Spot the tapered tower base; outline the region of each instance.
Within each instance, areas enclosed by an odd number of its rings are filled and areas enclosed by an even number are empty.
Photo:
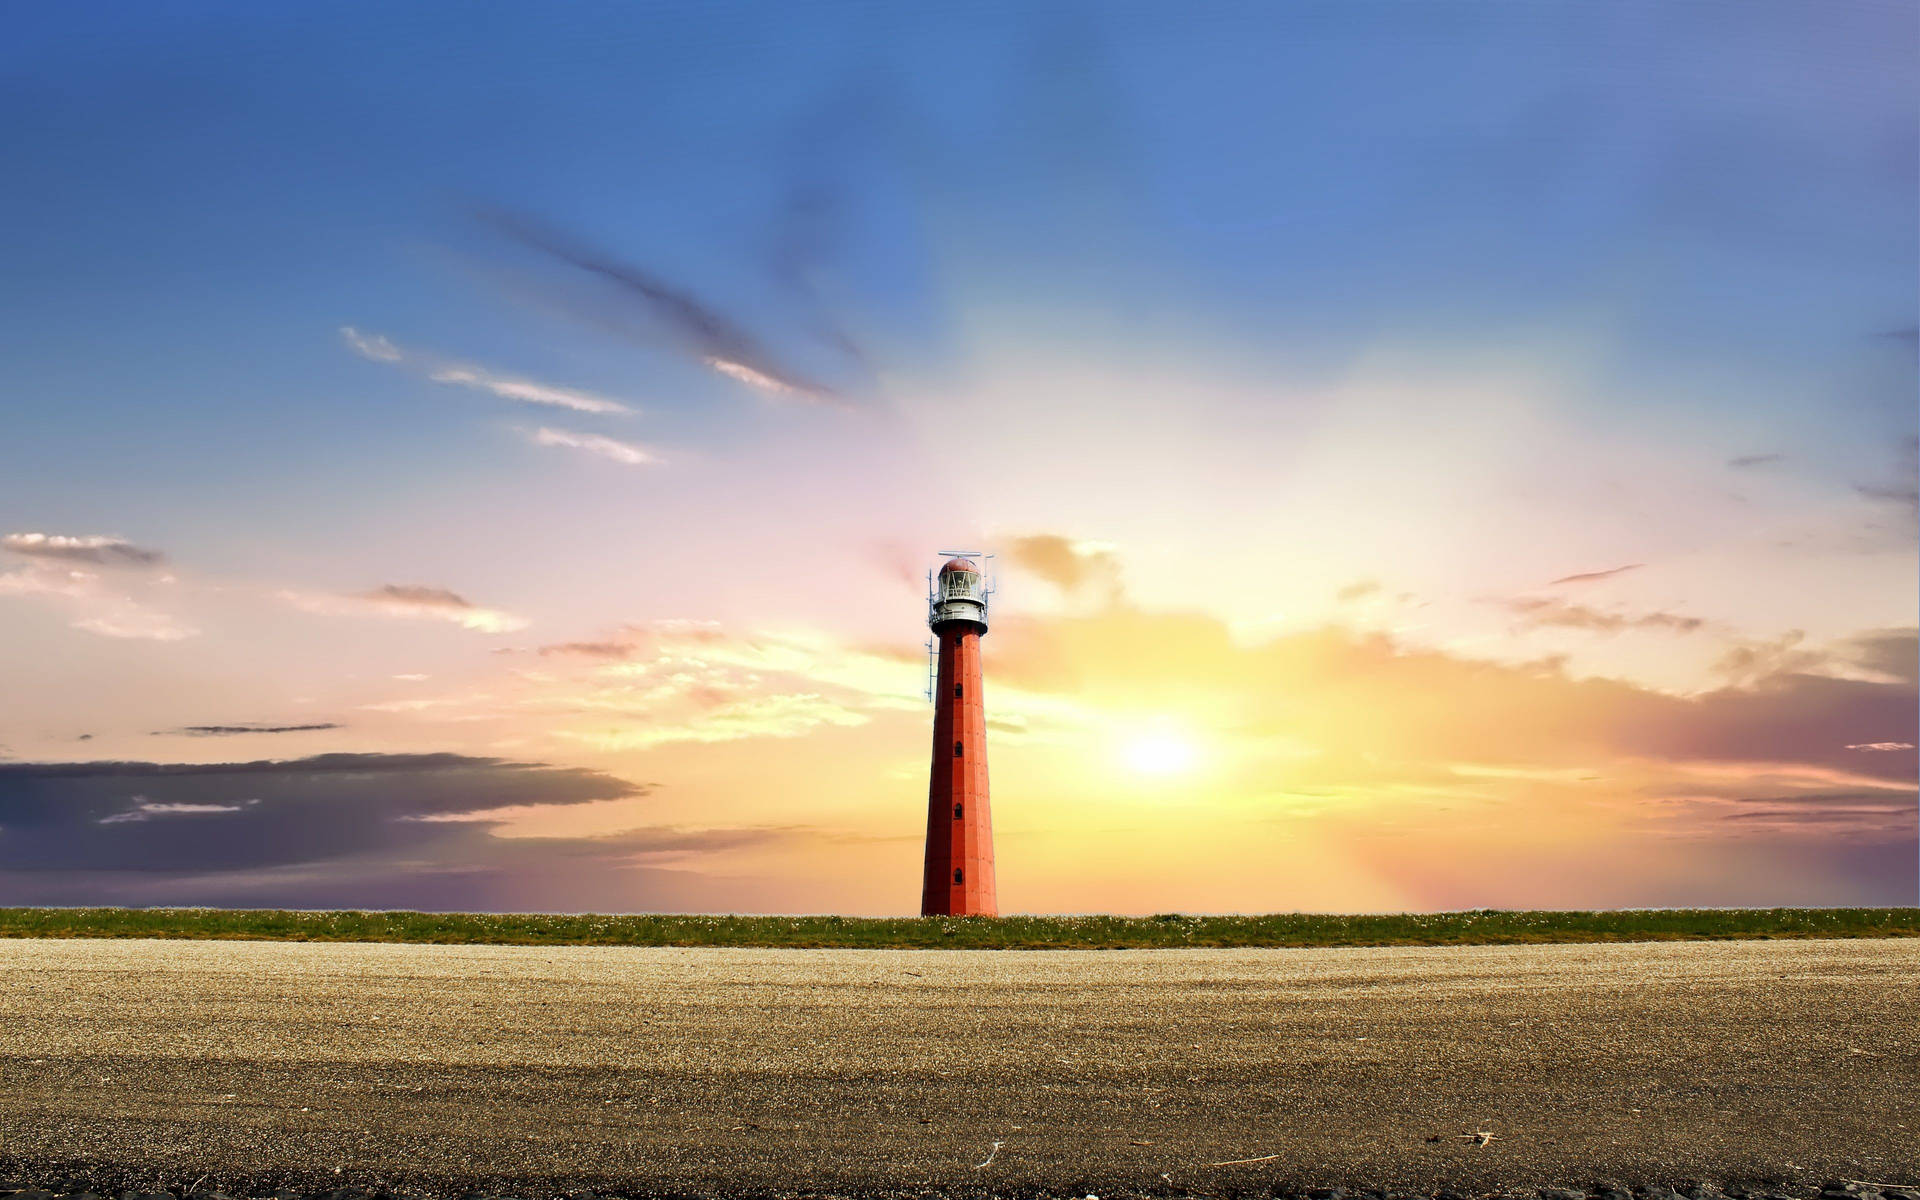
[[[997,908],[980,652],[982,628],[968,621],[950,621],[936,626],[939,645],[925,865],[921,915],[995,916]]]

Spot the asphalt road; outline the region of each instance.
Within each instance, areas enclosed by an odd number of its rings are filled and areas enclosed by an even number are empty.
[[[1229,1191],[1338,1184],[1434,1192],[1581,1184],[1920,1179],[1920,940],[1252,951],[968,952],[463,947],[222,942],[0,940],[0,1172],[84,1171],[109,1183],[371,1185],[552,1194],[584,1186],[631,1193]]]

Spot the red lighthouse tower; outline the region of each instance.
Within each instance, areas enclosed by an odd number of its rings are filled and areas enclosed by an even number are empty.
[[[934,720],[927,831],[921,915],[997,915],[997,908],[987,764],[980,642],[987,628],[988,589],[978,566],[967,556],[956,556],[943,564],[929,591],[929,625],[938,640],[938,666],[933,681]]]

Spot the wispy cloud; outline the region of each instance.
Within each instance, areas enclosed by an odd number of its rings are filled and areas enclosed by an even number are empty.
[[[364,333],[350,326],[343,326],[340,331],[348,346],[362,356],[374,361],[397,363],[404,361],[406,356],[395,344],[382,335]]]
[[[1913,511],[1920,511],[1920,486],[1913,483],[1899,483],[1895,484],[1856,484],[1856,492],[1869,499],[1891,503]]]
[[[466,719],[509,718],[524,723],[530,713],[552,714],[565,723],[557,735],[603,749],[652,747],[672,743],[706,743],[801,737],[821,728],[863,726],[877,714],[918,708],[923,667],[919,653],[848,645],[816,635],[787,632],[733,632],[706,621],[660,620],[624,626],[597,640],[552,643],[533,650],[544,660],[537,671],[515,670],[514,679],[487,693],[406,705]]]
[[[533,404],[564,408],[587,413],[602,414],[631,412],[629,406],[587,392],[498,375],[473,367],[450,367],[430,373],[429,378],[436,382],[461,385],[487,391],[503,398]]]
[[[1498,601],[1501,605],[1521,618],[1527,626],[1582,629],[1596,632],[1611,633],[1632,629],[1665,631],[1683,634],[1695,632],[1707,625],[1705,619],[1661,611],[1632,613],[1598,609],[1554,598],[1522,597]]]
[[[90,571],[60,567],[53,563],[38,563],[0,575],[0,596],[39,597],[66,608],[72,613],[71,627],[101,636],[130,640],[177,641],[198,635],[199,630],[117,588],[109,587],[101,575]]]
[[[226,804],[195,802],[177,802],[153,801],[141,794],[129,798],[132,806],[96,819],[95,824],[106,825],[149,821],[156,817],[181,816],[198,816],[241,812],[246,807],[260,803],[257,798],[251,798],[242,803]]]
[[[799,386],[744,363],[711,356],[702,360],[708,367],[721,374],[769,395],[777,396],[790,394],[813,398]]]
[[[525,436],[536,445],[572,448],[628,465],[653,465],[664,461],[651,448],[601,435],[582,433],[545,427],[525,432]]]
[[[869,715],[846,704],[815,693],[792,693],[747,697],[714,705],[683,720],[650,722],[638,727],[568,731],[562,735],[602,749],[639,749],[679,742],[712,743],[757,738],[791,738],[811,734],[823,726],[856,726],[869,722]]]
[[[1635,563],[1608,569],[1590,572],[1578,573],[1551,580],[1547,586],[1556,586],[1566,584],[1595,582],[1643,568],[1644,564]]]
[[[1830,661],[1827,652],[1807,647],[1803,630],[1789,630],[1771,639],[1743,640],[1729,647],[1713,664],[1713,672],[1738,685],[1819,668]]]
[[[95,535],[81,536],[58,535],[35,532],[21,532],[0,536],[0,546],[13,553],[34,558],[108,566],[152,567],[164,562],[164,555],[158,551],[138,546],[117,537]]]
[[[1899,438],[1896,444],[1892,474],[1888,480],[1876,483],[1857,483],[1854,488],[1862,497],[1895,505],[1911,516],[1920,516],[1920,435],[1906,434]]]
[[[197,636],[200,630],[181,623],[168,614],[130,604],[115,611],[80,619],[73,623],[74,628],[102,636],[126,640],[177,641]]]
[[[1786,456],[1778,452],[1738,456],[1728,460],[1727,465],[1735,469],[1748,469],[1775,464],[1784,460]]]
[[[383,335],[367,333],[349,326],[340,329],[343,340],[354,352],[369,360],[410,368],[421,373],[434,382],[480,390],[511,401],[594,414],[624,414],[633,411],[627,404],[594,393],[501,373],[477,365],[447,359],[431,354],[404,349]]]
[[[366,615],[443,620],[477,631],[491,633],[509,632],[527,627],[527,619],[497,610],[479,606],[449,589],[428,586],[387,584],[367,592],[344,595],[282,591],[281,598],[302,610],[324,615]]]

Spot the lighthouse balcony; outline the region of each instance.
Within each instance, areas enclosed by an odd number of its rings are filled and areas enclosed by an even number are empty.
[[[937,630],[944,624],[955,622],[965,622],[977,625],[983,632],[987,627],[987,606],[984,599],[967,597],[959,598],[936,599],[931,603],[928,618],[930,627]]]

